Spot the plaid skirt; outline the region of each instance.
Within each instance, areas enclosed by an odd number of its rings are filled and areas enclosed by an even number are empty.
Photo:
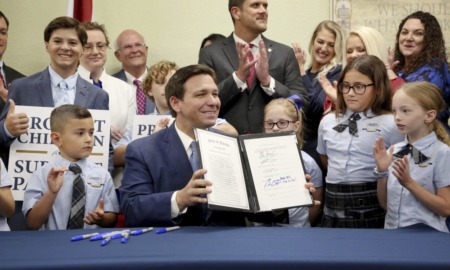
[[[347,228],[384,228],[385,211],[381,207],[378,201],[377,194],[377,182],[368,182],[370,183],[354,184],[326,184],[324,212],[322,219],[322,227]]]

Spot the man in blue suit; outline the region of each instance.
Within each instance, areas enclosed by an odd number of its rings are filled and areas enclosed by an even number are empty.
[[[44,32],[44,37],[46,50],[50,57],[50,66],[43,71],[27,77],[14,80],[11,84],[8,91],[8,101],[0,116],[0,145],[8,146],[13,142],[15,138],[27,132],[29,125],[28,116],[24,113],[14,113],[15,105],[50,107],[56,107],[63,104],[76,104],[89,109],[109,110],[109,100],[107,92],[95,86],[81,78],[78,74],[77,70],[78,62],[84,46],[87,41],[87,33],[77,20],[67,17],[58,17],[50,22]],[[20,229],[24,229],[25,220],[21,217],[22,221],[12,222],[18,225],[10,224],[11,230]],[[16,209],[20,211],[22,205],[16,205]],[[112,164],[111,159],[113,154],[110,154],[110,167]],[[16,216],[21,215],[19,212]]]
[[[220,108],[220,104],[214,71],[204,65],[193,65],[179,69],[170,79],[165,90],[165,95],[175,122],[168,128],[147,137],[136,140],[130,143],[127,148],[125,158],[126,164],[120,192],[121,202],[121,209],[124,214],[127,225],[131,227],[148,226],[171,226],[175,225],[192,226],[208,225],[229,226],[245,226],[243,213],[220,211],[209,211],[206,207],[206,200],[205,195],[211,192],[211,182],[202,178],[206,172],[203,168],[194,172],[188,159],[192,152],[190,144],[194,141],[194,128],[207,129],[215,125]]]

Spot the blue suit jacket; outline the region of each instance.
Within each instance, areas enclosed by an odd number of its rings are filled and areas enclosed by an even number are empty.
[[[205,220],[207,210],[205,205],[200,204],[188,208],[187,213],[178,217],[175,221],[171,219],[171,197],[174,191],[184,188],[191,179],[193,172],[185,150],[173,124],[170,127],[149,136],[133,141],[127,146],[125,158],[126,163],[121,188],[120,186],[121,209],[125,216],[127,225],[131,227],[145,226],[172,226],[176,224],[187,226],[211,225],[228,226],[245,226],[243,213],[220,211],[212,211],[207,215],[209,219]]]
[[[153,113],[155,109],[155,103],[146,96],[146,102],[145,115],[147,115]],[[122,80],[127,83],[128,83],[125,73],[125,72],[122,68],[121,70],[114,74],[112,76]]]
[[[13,99],[16,105],[29,106],[54,107],[51,85],[50,76],[48,68],[43,71],[30,76],[14,80],[9,87],[8,99]],[[79,76],[77,80],[76,88],[76,92],[74,104],[82,106],[89,109],[108,110],[109,108],[109,98],[107,92],[97,87],[86,81]],[[0,144],[9,144],[13,141],[5,134],[4,123],[9,107],[9,103],[8,101],[0,116]]]

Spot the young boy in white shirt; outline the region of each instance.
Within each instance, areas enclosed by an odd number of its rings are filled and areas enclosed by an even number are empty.
[[[71,229],[82,229],[102,227],[113,227],[116,223],[119,206],[110,174],[100,166],[92,163],[87,160],[92,151],[94,142],[94,130],[93,119],[89,111],[83,107],[76,105],[62,105],[52,111],[50,119],[52,142],[58,147],[59,152],[52,162],[46,164],[35,172],[29,182],[24,195],[23,212],[26,217],[28,226],[32,229],[50,230]],[[82,177],[81,187],[73,184],[78,182],[78,175]],[[75,193],[80,197],[73,198]]]

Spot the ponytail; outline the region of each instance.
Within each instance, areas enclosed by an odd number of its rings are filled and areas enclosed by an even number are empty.
[[[432,126],[432,130],[435,132],[438,139],[449,146],[450,146],[450,137],[442,123],[436,119],[435,119],[431,125]]]

